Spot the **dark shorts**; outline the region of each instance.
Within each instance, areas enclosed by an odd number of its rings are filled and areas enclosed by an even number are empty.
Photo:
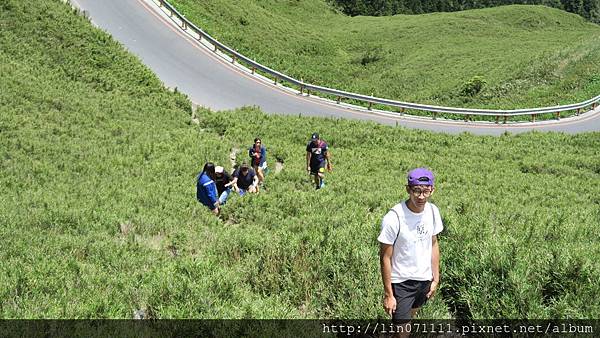
[[[393,293],[397,303],[396,310],[393,314],[392,318],[394,322],[403,323],[411,320],[411,309],[421,308],[427,302],[427,298],[426,296],[430,289],[431,281],[424,281],[408,280],[400,283],[392,283]]]
[[[324,169],[326,164],[324,160],[323,162],[311,163],[310,164],[310,173],[313,175],[315,175],[319,173],[319,172],[324,173],[325,170]]]

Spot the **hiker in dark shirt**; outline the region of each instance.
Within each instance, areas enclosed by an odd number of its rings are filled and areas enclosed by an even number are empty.
[[[312,133],[311,140],[307,145],[306,150],[307,151],[306,156],[307,170],[313,178],[316,189],[323,188],[325,185],[324,180],[325,166],[330,173],[332,170],[332,166],[328,146],[326,142],[320,139],[319,133]]]
[[[219,194],[219,202],[221,206],[225,204],[230,193],[232,188],[230,187],[234,184],[230,175],[224,169],[222,166],[215,166],[215,180],[218,196]]]
[[[247,163],[243,163],[240,168],[235,171],[233,175],[234,179],[233,180],[234,188],[239,194],[241,196],[245,195],[247,192],[254,193],[258,192],[257,186],[258,182],[258,178],[254,170],[250,168]]]

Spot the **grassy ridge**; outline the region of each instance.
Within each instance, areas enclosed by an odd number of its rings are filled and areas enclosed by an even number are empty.
[[[522,108],[579,102],[600,94],[600,66],[600,27],[574,14],[541,6],[509,6],[452,13],[436,13],[416,16],[398,15],[391,17],[348,17],[335,12],[322,0],[292,1],[222,1],[173,0],[173,4],[189,18],[221,41],[264,64],[305,81],[359,93],[406,101],[442,105],[505,109]],[[488,82],[482,92],[473,97],[462,93],[464,85],[475,76],[481,76]]]
[[[433,200],[442,210],[446,229],[442,237],[442,284],[439,296],[420,314],[427,318],[473,317],[596,318],[600,315],[599,297],[600,239],[596,230],[600,216],[600,168],[596,160],[600,144],[598,132],[576,136],[532,133],[514,136],[478,137],[467,134],[449,136],[353,121],[275,116],[248,109],[230,112],[199,111],[200,125],[190,124],[190,104],[183,96],[166,91],[155,76],[113,41],[58,1],[47,0],[30,3],[8,0],[0,13],[0,74],[0,224],[0,318],[130,318],[138,308],[157,318],[307,318],[324,317],[373,318],[383,316],[376,239],[382,214],[404,197],[402,186],[405,170],[418,165],[430,166],[438,175],[438,190]],[[226,165],[231,148],[243,149],[258,134],[268,147],[271,170],[276,160],[285,164],[282,172],[268,174],[265,193],[231,200],[217,219],[194,200],[194,175],[207,159]],[[335,168],[324,191],[314,192],[304,171],[304,148],[309,134],[316,129],[331,143]]]

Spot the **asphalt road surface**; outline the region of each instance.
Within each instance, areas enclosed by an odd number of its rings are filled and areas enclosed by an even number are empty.
[[[319,98],[300,95],[282,87],[260,79],[252,75],[217,55],[184,32],[161,12],[155,4],[148,0],[71,0],[72,4],[84,11],[89,17],[92,23],[110,34],[157,74],[166,86],[175,88],[186,94],[196,104],[215,110],[232,109],[243,106],[258,106],[267,113],[272,113],[357,119],[374,121],[380,123],[450,133],[469,132],[475,134],[499,135],[505,132],[518,133],[532,130],[545,131],[560,131],[568,133],[576,133],[600,130],[600,107],[576,117],[533,123],[516,123],[500,124],[476,122],[449,121],[403,116],[398,114],[370,111],[366,109],[346,107]]]

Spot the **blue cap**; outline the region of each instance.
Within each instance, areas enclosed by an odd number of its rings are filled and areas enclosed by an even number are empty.
[[[422,185],[433,186],[434,184],[434,176],[432,172],[425,168],[417,168],[412,170],[408,173],[407,180],[407,184],[410,186]]]

